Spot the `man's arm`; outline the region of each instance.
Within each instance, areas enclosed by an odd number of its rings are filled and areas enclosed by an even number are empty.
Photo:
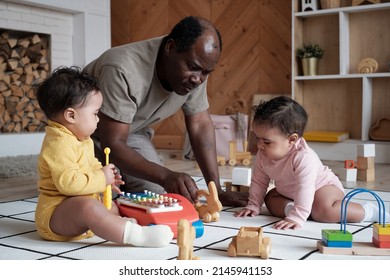
[[[110,147],[111,151],[110,156],[111,161],[125,173],[140,178],[159,184],[169,193],[178,193],[186,197],[191,201],[196,201],[197,197],[196,193],[197,189],[196,185],[192,178],[187,174],[183,173],[174,172],[164,167],[147,160],[133,149],[127,145],[127,139],[130,128],[130,124],[119,122],[99,112],[99,134],[101,145],[101,147]]]
[[[217,187],[221,203],[226,206],[245,206],[248,198],[248,193],[232,192],[224,192],[220,185],[219,170],[218,170],[216,149],[215,138],[215,134],[213,124],[209,114],[207,110],[193,115],[186,115],[185,120],[190,142],[197,162],[207,183],[214,181]]]

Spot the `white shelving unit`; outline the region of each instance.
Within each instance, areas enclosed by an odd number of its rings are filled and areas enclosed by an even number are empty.
[[[390,3],[371,4],[300,12],[300,0],[294,0],[292,12],[292,74],[292,96],[305,107],[309,115],[308,130],[330,130],[349,131],[351,140],[335,144],[310,142],[310,146],[314,147],[323,159],[338,159],[342,160],[356,157],[353,155],[349,156],[346,151],[350,150],[356,153],[356,149],[349,149],[344,145],[349,144],[354,146],[358,143],[376,143],[381,154],[376,158],[377,162],[390,163],[390,143],[385,141],[372,142],[369,138],[369,130],[379,117],[390,116]],[[300,63],[295,56],[295,50],[303,44],[311,42],[317,43],[326,50],[320,62],[319,75],[315,76],[301,76]],[[358,73],[357,65],[360,60],[370,56],[378,61],[378,72],[367,74]]]

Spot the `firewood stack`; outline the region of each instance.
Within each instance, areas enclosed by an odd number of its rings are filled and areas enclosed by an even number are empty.
[[[42,131],[47,121],[46,117],[41,110],[35,97],[33,86],[46,78],[50,72],[48,37],[41,36],[37,34],[33,34],[29,36],[20,36],[18,38],[5,31],[0,34],[0,132],[9,133]]]

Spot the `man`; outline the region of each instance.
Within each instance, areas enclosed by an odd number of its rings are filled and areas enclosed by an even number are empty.
[[[226,193],[222,191],[219,182],[219,173],[216,159],[215,138],[213,125],[208,110],[207,89],[207,78],[217,64],[220,56],[222,45],[221,37],[217,29],[208,20],[198,17],[186,17],[173,28],[169,35],[113,48],[107,51],[94,61],[85,67],[85,71],[95,76],[98,80],[104,99],[99,115],[100,121],[96,132],[93,136],[97,149],[97,156],[103,159],[101,151],[106,147],[111,147],[110,160],[119,167],[126,184],[123,188],[128,192],[139,192],[147,189],[157,193],[179,193],[193,202],[197,200],[197,186],[189,174],[175,172],[164,167],[152,143],[153,130],[149,126],[170,116],[182,108],[184,114],[186,127],[194,154],[206,181],[214,181],[219,191],[219,198],[224,205],[246,206],[247,197],[241,193]]]

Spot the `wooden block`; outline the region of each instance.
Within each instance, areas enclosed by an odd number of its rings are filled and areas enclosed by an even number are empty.
[[[323,244],[322,241],[317,241],[317,247],[321,253],[325,254],[340,255],[349,255],[372,256],[389,256],[390,254],[390,249],[386,248],[378,248],[371,242],[354,242],[352,248],[342,248],[328,247]]]
[[[378,233],[380,235],[390,235],[390,224],[385,224],[385,226],[381,225],[382,224],[375,223],[373,226],[373,231],[374,233]],[[381,217],[380,217],[381,219],[383,218]]]
[[[357,180],[359,181],[363,181],[367,182],[374,181],[375,179],[375,169],[373,168],[371,169],[357,169]]]
[[[375,157],[364,157],[358,156],[357,159],[357,169],[371,169],[375,168]]]
[[[235,192],[239,192],[239,186],[229,185],[231,186],[228,186],[226,190],[228,191]]]
[[[357,179],[357,169],[355,168],[342,168],[339,173],[338,176],[341,182],[342,181],[349,182],[358,180]]]
[[[232,182],[225,182],[224,185],[226,189],[227,192],[249,192],[249,186],[237,185],[233,185]]]
[[[352,241],[330,241],[323,238],[322,240],[323,244],[327,247],[340,248],[352,248]]]
[[[373,244],[377,247],[380,248],[390,248],[390,241],[381,241],[377,240],[374,236],[372,239]]]
[[[364,157],[375,157],[375,144],[361,144],[357,145],[357,156]]]
[[[250,186],[252,175],[252,170],[251,168],[239,167],[234,167],[232,171],[232,183],[233,185],[237,185]]]
[[[374,238],[379,241],[385,241],[390,242],[390,235],[383,235],[383,234],[381,235],[375,232],[374,231],[373,236]]]
[[[230,182],[225,182],[224,185],[225,187],[227,192],[238,192],[239,190],[238,186],[231,185],[233,184]]]
[[[249,192],[250,187],[249,186],[245,186],[241,185],[240,187],[239,185],[239,192]]]
[[[329,241],[352,241],[352,235],[350,232],[341,230],[322,230],[321,233],[322,233],[322,237]]]

